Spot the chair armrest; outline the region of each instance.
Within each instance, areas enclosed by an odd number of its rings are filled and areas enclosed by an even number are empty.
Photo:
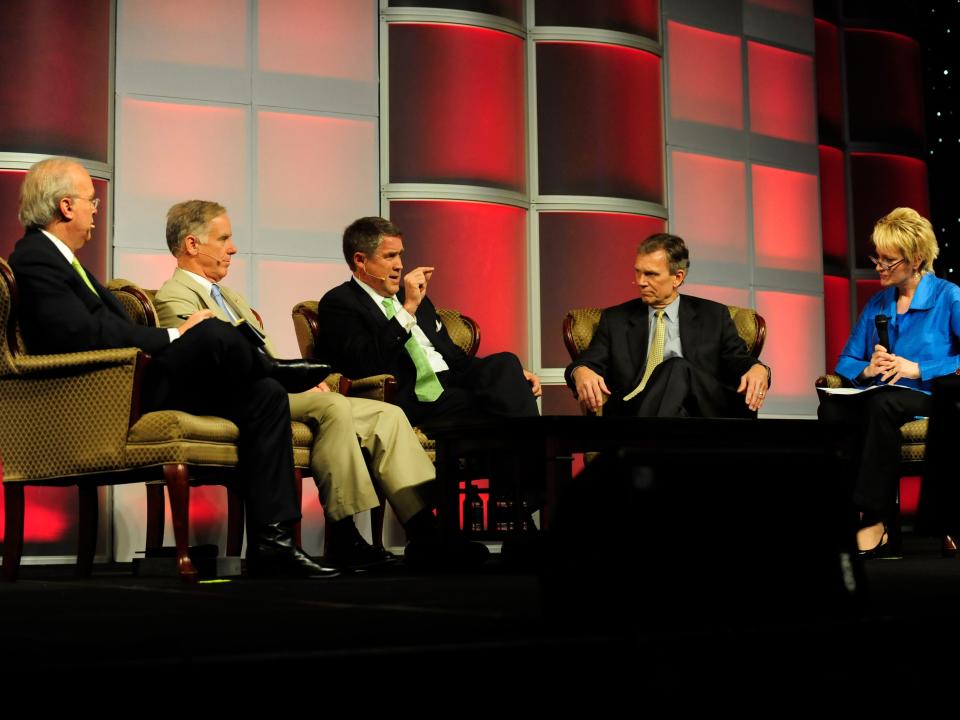
[[[832,389],[844,387],[852,387],[852,384],[844,377],[834,374],[826,374],[817,378],[815,382],[815,387],[820,388],[828,388]]]
[[[349,390],[349,396],[379,400],[392,403],[396,393],[396,379],[393,375],[385,374],[381,375],[371,376],[350,381]]]
[[[39,480],[115,470],[127,466],[126,441],[132,417],[138,412],[137,379],[142,371],[144,355],[134,348],[61,355],[23,356],[16,358],[17,372],[0,376],[0,446],[4,451],[4,481]]]
[[[22,355],[14,357],[13,364],[16,375],[46,374],[60,375],[67,371],[73,373],[79,370],[125,365],[133,365],[141,351],[136,348],[121,348],[119,349],[100,350],[65,354],[35,355]]]

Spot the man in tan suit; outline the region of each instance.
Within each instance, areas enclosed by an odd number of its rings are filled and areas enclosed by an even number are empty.
[[[368,545],[355,529],[354,515],[379,505],[370,476],[376,479],[407,531],[408,540],[416,543],[418,537],[432,538],[433,517],[420,492],[436,475],[432,464],[422,448],[402,410],[386,403],[338,395],[322,384],[311,391],[289,395],[291,418],[309,424],[315,433],[310,463],[330,530],[325,556],[329,562],[350,569],[370,567],[392,560],[393,556]],[[168,210],[166,233],[168,246],[177,260],[178,268],[156,294],[156,306],[162,326],[175,327],[183,321],[179,318],[204,308],[213,311],[218,319],[231,322],[244,321],[263,331],[262,326],[243,297],[219,283],[227,276],[232,256],[237,252],[225,207],[213,202],[194,200],[176,204]],[[265,351],[273,356],[273,349],[267,337]],[[370,458],[369,469],[360,446]]]

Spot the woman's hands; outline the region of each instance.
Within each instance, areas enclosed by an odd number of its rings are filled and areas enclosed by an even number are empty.
[[[881,345],[877,344],[871,357],[870,363],[864,370],[862,374],[864,378],[872,378],[879,375],[881,380],[890,384],[894,384],[902,378],[913,379],[920,379],[920,369],[917,363],[897,355],[890,353]]]

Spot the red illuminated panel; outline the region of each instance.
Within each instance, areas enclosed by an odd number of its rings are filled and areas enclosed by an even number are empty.
[[[743,307],[751,307],[749,291],[743,288],[726,287],[684,282],[681,288],[680,293],[708,299],[722,304]]]
[[[77,493],[73,488],[31,487],[25,489],[24,538],[24,555],[76,554]],[[4,536],[4,497],[0,492],[0,541]]]
[[[609,307],[637,297],[633,268],[637,245],[648,236],[666,230],[663,219],[629,214],[608,213],[547,212],[539,215],[540,251],[541,339],[542,363],[543,367],[564,367],[571,361],[563,344],[561,331],[563,319],[570,309],[585,307]]]
[[[151,63],[236,69],[247,68],[247,5],[241,0],[165,0],[158,2],[151,0],[124,0],[119,7],[118,56],[126,61],[146,61]],[[280,3],[263,3],[269,8]],[[289,0],[281,5],[285,7],[292,4]]]
[[[671,119],[692,121],[739,130],[743,128],[743,92],[740,38],[684,25],[672,21],[667,23],[670,114]]]
[[[817,137],[813,60],[810,56],[748,41],[749,92],[750,96],[750,125],[752,132],[787,140],[806,143],[816,143]]]
[[[110,68],[110,0],[91,0],[80,7],[76,3],[54,0],[4,2],[0,31],[0,135],[3,151],[69,155],[106,162],[108,155]]]
[[[18,220],[19,192],[26,171],[18,170],[1,170],[0,175],[0,257],[8,258],[18,240],[24,235],[24,231]],[[82,264],[95,275],[100,282],[104,283],[108,279],[107,258],[107,219],[109,192],[109,182],[95,178],[93,181],[96,195],[101,201],[92,238],[77,254]]]
[[[687,240],[694,263],[704,261],[744,265],[747,259],[746,196],[746,170],[743,162],[676,151],[671,152],[672,173],[672,200],[671,231]]]
[[[836,25],[816,18],[815,23],[815,40],[816,54],[815,58],[817,93],[818,121],[821,141],[840,143],[842,138],[842,94],[839,34]]]
[[[320,4],[314,0],[286,0],[282,3],[268,2],[258,4],[258,39],[259,69],[263,71],[320,77],[328,77],[370,82],[377,76],[376,55],[374,44],[376,21],[376,4],[372,2],[358,2],[354,0],[327,0]]]
[[[490,14],[508,18],[519,23],[523,21],[523,0],[390,0],[388,4],[392,7],[410,7],[441,8]]]
[[[822,272],[822,253],[819,235],[819,191],[817,177],[814,175],[754,164],[752,170],[754,229],[754,241],[757,265],[762,267],[805,272]]]
[[[843,152],[835,148],[819,145],[821,225],[824,257],[836,262],[846,264],[848,257],[847,214],[847,200],[844,159]]]
[[[659,4],[658,0],[617,0],[602,2],[571,2],[567,0],[536,0],[535,9],[536,24],[540,26],[567,26],[593,28],[623,32],[659,40],[659,27],[660,21]]]
[[[901,514],[911,515],[916,514],[918,508],[920,492],[921,492],[922,480],[920,476],[905,476],[900,479],[899,510]]]
[[[903,35],[885,31],[849,29],[845,31],[848,105],[850,139],[854,141],[881,142],[916,147],[922,146],[924,134],[923,103],[920,50],[916,41]]]
[[[15,244],[24,234],[23,229],[18,220],[19,192],[25,172],[21,170],[0,170],[0,257],[7,259],[12,251]]]
[[[523,191],[525,184],[524,142],[524,75],[523,40],[507,33],[473,27],[435,24],[391,24],[389,41],[390,123],[390,178],[392,182],[425,182],[480,185]]]
[[[879,280],[856,280],[856,287],[857,315],[861,313],[864,307],[871,297],[881,290],[881,285]]]
[[[852,195],[857,267],[870,267],[867,258],[874,250],[870,237],[875,223],[896,207],[911,207],[925,217],[930,217],[927,172],[926,162],[909,157],[876,153],[850,153]]]
[[[481,356],[501,351],[512,351],[524,359],[527,354],[527,273],[525,233],[526,212],[520,208],[484,203],[445,201],[393,201],[390,206],[391,218],[404,232],[404,264],[407,269],[423,265],[433,266],[437,269],[431,279],[429,293],[435,306],[455,309],[477,320],[482,331]]]
[[[764,362],[773,368],[773,381],[770,392],[775,400],[808,398],[815,402],[814,380],[823,372],[822,337],[823,302],[817,297],[773,291],[761,291],[756,292],[757,310],[766,320],[768,332],[762,356]]]
[[[537,42],[537,72],[539,155],[539,190],[541,194],[597,195],[663,202],[663,137],[661,111],[661,62],[659,57],[636,49],[587,43]]]
[[[850,303],[850,280],[844,277],[824,276],[825,348],[825,368],[831,372],[836,365],[838,357],[849,336],[851,330]]]

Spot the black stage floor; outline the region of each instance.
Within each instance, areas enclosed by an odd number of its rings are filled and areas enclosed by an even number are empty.
[[[591,619],[570,610],[552,620],[545,613],[537,572],[506,569],[495,556],[487,566],[470,574],[418,574],[401,566],[319,582],[235,580],[189,586],[171,578],[136,578],[128,565],[96,566],[93,578],[79,580],[68,567],[26,566],[18,583],[0,583],[0,658],[6,684],[19,673],[132,680],[185,671],[192,682],[226,673],[234,677],[281,678],[309,673],[326,679],[384,677],[484,678],[482,687],[543,685],[554,691],[611,698],[643,691],[661,694],[689,688],[724,687],[727,692],[761,686],[809,692],[877,682],[880,664],[897,683],[928,683],[953,676],[956,651],[960,646],[960,559],[941,559],[934,541],[907,537],[903,558],[867,562],[868,593],[859,612],[844,617],[814,620],[795,612],[774,622],[748,623],[659,622],[657,618],[625,618],[620,633],[599,632]],[[703,587],[702,602],[709,606],[712,588]]]

